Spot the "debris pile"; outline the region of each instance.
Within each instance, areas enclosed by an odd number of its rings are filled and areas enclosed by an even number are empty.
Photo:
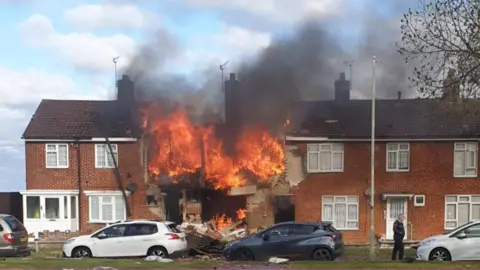
[[[190,248],[189,255],[194,256],[214,258],[222,256],[225,244],[229,242],[246,236],[247,231],[246,228],[246,220],[243,216],[242,220],[227,223],[223,222],[219,229],[218,223],[218,219],[216,218],[204,223],[196,223],[184,222],[179,228],[188,235],[188,240]]]

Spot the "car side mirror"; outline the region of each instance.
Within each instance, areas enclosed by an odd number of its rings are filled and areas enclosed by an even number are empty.
[[[104,239],[109,237],[105,234],[103,233],[98,235],[97,236],[98,239]]]
[[[461,232],[459,233],[455,236],[459,239],[463,239],[467,238],[467,236],[465,232]]]
[[[268,241],[269,239],[269,235],[265,234],[264,233],[263,237],[262,237],[264,241]]]

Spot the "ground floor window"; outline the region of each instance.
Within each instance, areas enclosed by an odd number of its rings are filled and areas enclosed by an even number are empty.
[[[106,223],[110,223],[126,219],[125,205],[124,201],[123,196],[107,196],[103,195],[101,196],[89,196],[89,204],[90,222]]]
[[[25,195],[26,210],[26,219],[41,219],[41,218],[50,220],[71,219],[75,219],[77,216],[77,196],[63,195]]]
[[[466,223],[470,221],[476,220],[480,220],[480,195],[447,195],[445,198],[445,229],[453,229]]]
[[[329,221],[333,222],[334,227],[340,230],[353,230],[358,229],[359,222],[358,221],[358,204],[359,200],[358,196],[322,196],[322,221]]]

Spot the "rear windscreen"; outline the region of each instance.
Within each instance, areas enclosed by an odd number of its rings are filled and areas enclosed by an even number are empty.
[[[329,231],[334,233],[338,233],[339,231],[336,229],[330,224],[326,225],[324,225],[324,230]]]
[[[167,228],[170,232],[177,233],[181,233],[181,231],[177,229],[177,225],[173,223],[169,223],[171,224],[165,224]]]
[[[13,232],[24,231],[25,231],[25,229],[24,227],[15,217],[11,216],[6,216],[8,217],[3,217],[3,220],[8,224],[10,228]]]

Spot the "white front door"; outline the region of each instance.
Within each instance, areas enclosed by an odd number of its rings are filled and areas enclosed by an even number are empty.
[[[407,229],[408,225],[407,218],[407,202],[408,204],[407,198],[389,197],[391,198],[387,198],[386,213],[386,238],[390,240],[393,239],[393,227],[394,223],[398,218],[400,214],[403,214],[405,218],[403,224],[404,222],[405,234],[405,239],[407,236]]]
[[[79,230],[78,225],[78,215],[77,210],[78,200],[78,196],[65,196],[64,199],[65,217],[69,221],[70,231],[75,232]]]

